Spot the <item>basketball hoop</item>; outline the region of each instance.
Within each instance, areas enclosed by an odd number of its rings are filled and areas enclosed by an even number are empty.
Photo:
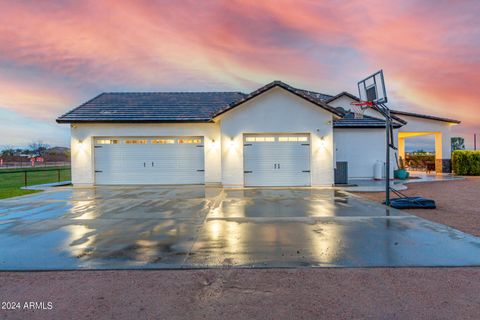
[[[355,102],[351,102],[351,104],[355,119],[362,119],[366,110],[366,109],[370,108],[374,106],[374,102],[370,101],[353,101]]]

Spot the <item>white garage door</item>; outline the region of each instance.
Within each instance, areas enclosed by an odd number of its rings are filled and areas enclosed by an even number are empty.
[[[114,137],[110,138],[95,138],[95,180],[98,185],[121,184],[204,184],[204,146],[202,137]]]
[[[245,135],[244,140],[244,166],[245,186],[310,186],[310,140],[308,135],[304,134],[296,135]]]

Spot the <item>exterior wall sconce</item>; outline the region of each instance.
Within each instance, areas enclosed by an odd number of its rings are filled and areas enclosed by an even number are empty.
[[[229,146],[230,148],[234,148],[235,146],[235,141],[233,137],[231,139],[230,137]]]

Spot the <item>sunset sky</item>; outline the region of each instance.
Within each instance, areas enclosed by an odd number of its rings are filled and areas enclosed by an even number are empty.
[[[356,81],[380,68],[385,72],[391,108],[455,118],[464,121],[454,131],[467,139],[467,147],[471,147],[473,132],[480,132],[480,0],[387,1],[383,0],[339,1],[122,1],[109,0],[17,1],[0,0],[0,145],[23,146],[36,139],[52,145],[68,146],[69,126],[54,123],[57,116],[104,91],[238,91],[249,92],[273,80],[281,80],[293,86],[331,94],[346,90],[356,94]]]

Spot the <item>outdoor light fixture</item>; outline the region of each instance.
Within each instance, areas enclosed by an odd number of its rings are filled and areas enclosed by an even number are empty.
[[[326,141],[325,136],[321,136],[320,139],[320,145],[323,147],[327,146],[326,145]]]
[[[85,142],[81,139],[80,138],[77,142],[77,149],[82,152],[85,150],[85,146],[83,142]]]
[[[219,143],[217,143],[215,139],[211,139],[211,141],[210,145],[212,149],[217,149],[219,145]]]
[[[229,146],[230,148],[234,148],[235,146],[235,141],[233,137],[231,139],[230,137]]]

